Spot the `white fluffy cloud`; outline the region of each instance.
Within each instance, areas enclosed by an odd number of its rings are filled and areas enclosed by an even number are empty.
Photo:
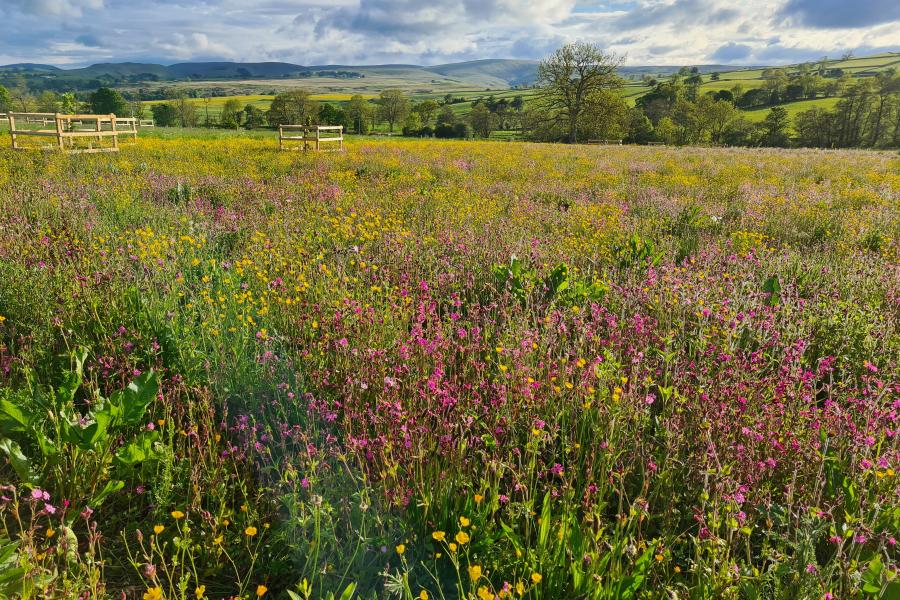
[[[0,19],[8,25],[0,43],[0,62],[47,62],[55,64],[83,64],[102,61],[277,60],[306,64],[432,63],[490,57],[539,58],[563,42],[578,39],[594,41],[626,56],[629,64],[694,64],[714,62],[744,64],[791,62],[844,51],[899,50],[900,2],[893,0],[823,0],[545,0],[201,0],[0,0]]]

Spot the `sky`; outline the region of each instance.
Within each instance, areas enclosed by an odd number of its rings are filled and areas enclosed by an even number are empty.
[[[856,55],[900,50],[900,0],[0,0],[0,64],[27,62],[73,67],[102,62],[154,62],[166,64],[194,61],[220,60],[240,62],[281,61],[304,65],[405,63],[426,65],[486,58],[540,59],[567,41],[591,41],[625,57],[626,65],[787,64],[853,51]]]

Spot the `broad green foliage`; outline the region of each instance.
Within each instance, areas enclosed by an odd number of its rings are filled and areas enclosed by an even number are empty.
[[[784,600],[893,598],[898,589],[898,462],[900,158],[886,153],[573,146],[427,141],[350,141],[346,153],[279,153],[270,132],[184,134],[167,130],[107,156],[0,152],[0,596],[31,598],[214,598],[591,599],[707,598]]]

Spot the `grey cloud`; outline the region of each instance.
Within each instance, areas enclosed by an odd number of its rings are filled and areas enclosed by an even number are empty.
[[[834,29],[866,27],[900,20],[900,0],[788,0],[779,12],[779,16],[786,21],[813,28]]]
[[[749,58],[753,51],[752,46],[730,42],[719,47],[710,57],[714,61],[727,63],[734,61],[740,61]]]
[[[103,45],[97,36],[93,34],[84,34],[76,36],[75,41],[78,43],[88,47],[102,47]]]
[[[739,17],[739,12],[731,8],[720,8],[711,0],[676,0],[670,4],[656,4],[645,7],[636,8],[614,21],[615,26],[620,30],[637,29],[658,26],[668,26],[677,27],[694,24],[719,25],[730,22]]]

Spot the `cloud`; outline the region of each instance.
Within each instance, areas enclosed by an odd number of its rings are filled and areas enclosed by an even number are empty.
[[[866,48],[900,49],[898,35],[900,0],[629,0],[339,0],[0,0],[0,20],[6,26],[0,40],[0,63],[39,62],[61,65],[82,65],[97,62],[181,62],[194,60],[281,61],[307,65],[404,63],[431,64],[482,58],[543,58],[564,42],[582,40],[594,42],[627,57],[627,64],[688,65],[707,63],[759,64],[784,62]]]
[[[875,25],[900,21],[900,0],[788,0],[779,13],[785,21],[813,28],[834,29],[869,27]]]
[[[721,46],[713,53],[709,57],[715,61],[730,62],[744,60],[750,57],[753,51],[752,46],[730,42]]]
[[[9,6],[18,9],[26,13],[42,16],[61,16],[80,17],[85,10],[98,10],[104,8],[104,0],[4,0]]]
[[[84,46],[98,48],[103,45],[97,36],[93,34],[82,34],[75,37],[75,42],[76,42]]]

